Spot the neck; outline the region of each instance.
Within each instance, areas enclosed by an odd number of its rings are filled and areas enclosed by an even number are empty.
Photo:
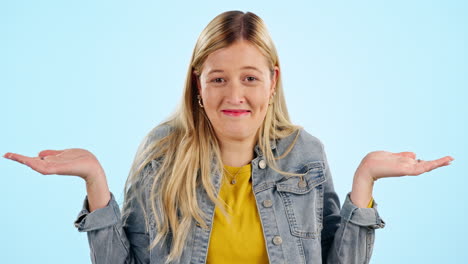
[[[234,167],[240,167],[249,164],[252,160],[254,156],[255,138],[250,139],[246,140],[239,140],[233,139],[225,138],[220,140],[220,144],[221,156],[223,164]]]

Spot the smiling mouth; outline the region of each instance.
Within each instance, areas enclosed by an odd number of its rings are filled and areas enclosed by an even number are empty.
[[[229,116],[242,116],[247,115],[252,112],[250,110],[236,109],[227,109],[225,110],[221,110],[222,113]]]

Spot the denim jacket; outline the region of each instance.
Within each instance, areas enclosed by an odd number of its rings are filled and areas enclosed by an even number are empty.
[[[375,202],[372,208],[358,208],[351,202],[349,192],[341,209],[339,198],[334,190],[332,178],[322,143],[303,129],[278,141],[272,141],[272,148],[275,155],[281,155],[290,145],[299,132],[297,141],[289,154],[276,162],[282,171],[305,173],[302,181],[297,177],[286,177],[269,168],[259,147],[255,147],[255,158],[251,161],[252,169],[252,187],[261,223],[267,251],[270,263],[338,263],[342,264],[369,263],[374,243],[375,229],[384,227],[385,223],[379,216]],[[133,212],[126,224],[122,224],[119,207],[112,193],[108,206],[89,213],[86,197],[75,224],[80,232],[87,232],[91,255],[92,263],[107,264],[132,263],[164,263],[170,251],[170,236],[152,249],[148,250],[149,245],[156,235],[154,217],[150,217],[149,226],[147,231],[141,206],[136,204]],[[207,219],[207,230],[194,222],[187,238],[182,255],[177,263],[205,263],[209,244],[215,206],[201,187],[196,193],[200,208],[211,218]],[[160,127],[149,133],[150,138],[159,138],[168,133],[168,128]],[[219,190],[222,175],[213,173],[214,186]],[[154,162],[150,165],[154,170],[158,170],[158,163]],[[151,209],[149,203],[143,202],[147,210]],[[146,184],[145,192],[149,192],[149,184]]]

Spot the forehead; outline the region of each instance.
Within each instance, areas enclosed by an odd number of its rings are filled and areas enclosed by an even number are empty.
[[[239,70],[243,68],[254,67],[263,70],[267,69],[268,67],[267,59],[256,46],[246,41],[239,41],[227,47],[218,50],[210,54],[205,61],[201,70],[207,73],[213,70]]]

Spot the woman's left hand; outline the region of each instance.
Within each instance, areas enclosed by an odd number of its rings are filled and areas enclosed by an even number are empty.
[[[357,206],[362,208],[367,207],[367,205],[372,198],[373,183],[377,180],[383,178],[404,176],[409,175],[416,176],[440,167],[449,165],[454,159],[450,156],[446,156],[442,158],[428,161],[416,159],[416,154],[412,152],[405,152],[395,153],[384,151],[375,151],[367,154],[361,162],[355,173],[351,195],[352,202]]]
[[[436,168],[449,165],[452,160],[455,160],[450,156],[446,156],[442,158],[428,161],[416,159],[416,154],[412,152],[407,152],[393,153],[385,151],[375,151],[366,155],[359,166],[356,173],[359,174],[361,173],[368,176],[374,181],[375,181],[381,178],[411,175],[413,176],[428,172]]]

